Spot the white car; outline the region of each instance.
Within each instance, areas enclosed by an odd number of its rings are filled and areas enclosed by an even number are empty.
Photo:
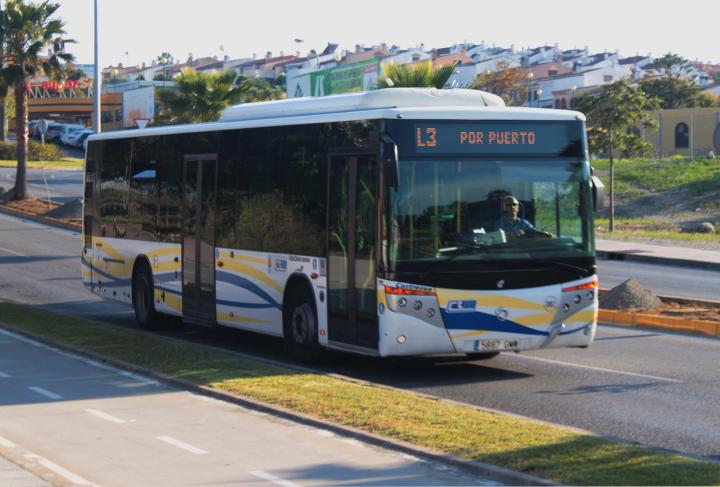
[[[86,127],[82,125],[76,124],[62,124],[59,135],[59,140],[61,145],[70,145],[70,137],[73,133],[82,131],[86,129]]]
[[[72,132],[68,137],[68,141],[67,145],[74,147],[81,148],[83,147],[83,141],[90,135],[96,133],[90,129],[84,129],[84,130]]]

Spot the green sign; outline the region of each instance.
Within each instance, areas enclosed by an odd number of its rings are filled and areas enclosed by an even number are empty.
[[[365,61],[331,68],[310,73],[310,86],[312,96],[323,96],[327,95],[362,91],[369,87],[365,87],[365,81],[371,78],[374,80],[380,71],[380,61],[375,59]]]

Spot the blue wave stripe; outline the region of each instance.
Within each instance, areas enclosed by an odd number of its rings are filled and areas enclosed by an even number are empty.
[[[266,301],[272,307],[280,309],[283,307],[270,295],[248,279],[237,275],[222,271],[216,271],[216,282],[225,282],[242,288],[247,290]]]
[[[441,312],[446,329],[473,330],[493,331],[540,336],[548,336],[547,332],[539,330],[519,324],[509,320],[501,321],[494,315],[480,312],[466,313],[449,313],[444,309],[441,308]]]
[[[182,292],[176,290],[161,286],[157,286],[156,284],[155,288],[174,295],[182,296]]]
[[[217,299],[216,301],[218,305],[231,306],[229,307],[244,308],[261,309],[272,308],[276,308],[276,306],[272,304],[266,303],[247,303],[225,300]]]

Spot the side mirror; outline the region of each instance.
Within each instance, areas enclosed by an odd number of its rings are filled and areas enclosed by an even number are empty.
[[[399,187],[399,163],[398,150],[397,146],[389,136],[385,134],[382,136],[381,147],[381,157],[384,182],[387,187]]]
[[[604,207],[605,187],[599,177],[594,174],[594,168],[591,168],[591,177],[590,181],[592,190],[593,202],[593,207],[596,212]]]

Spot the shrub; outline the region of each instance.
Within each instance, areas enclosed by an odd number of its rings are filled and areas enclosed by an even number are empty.
[[[64,155],[58,146],[51,144],[41,145],[43,144],[33,141],[29,141],[29,146],[28,161],[52,161],[61,159]],[[16,149],[16,144],[13,142],[0,142],[0,160],[17,160]]]

